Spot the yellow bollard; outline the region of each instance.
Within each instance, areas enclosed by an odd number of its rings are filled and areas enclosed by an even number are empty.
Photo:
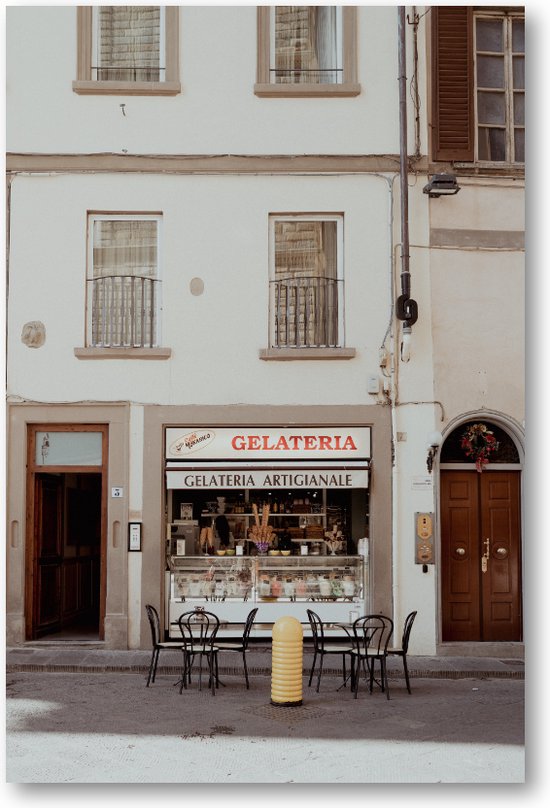
[[[298,706],[302,704],[303,637],[303,631],[301,623],[295,618],[290,616],[283,616],[275,622],[272,632],[272,670],[271,703],[275,705],[294,705]]]

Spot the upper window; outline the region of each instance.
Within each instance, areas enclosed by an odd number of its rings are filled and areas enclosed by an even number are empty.
[[[476,93],[476,155],[478,161],[497,163],[523,163],[525,159],[525,36],[524,19],[512,14],[503,15],[488,13],[475,15]]]
[[[524,39],[524,12],[522,8],[494,9],[489,7],[455,6],[440,6],[430,7],[431,42],[430,59],[432,69],[430,134],[432,158],[436,161],[450,161],[470,164],[476,162],[484,166],[520,173],[524,170],[524,148],[525,128],[524,105],[525,86],[524,77],[525,44]]]
[[[100,94],[129,94],[138,95],[161,94],[175,94],[180,92],[178,72],[178,7],[132,6],[87,6],[78,8],[78,76],[72,87],[77,93]]]
[[[97,214],[89,216],[88,305],[88,343],[89,347],[114,348],[151,348],[158,345],[158,313],[160,306],[159,251],[160,216]]]
[[[258,76],[255,91],[258,96],[278,96],[357,95],[361,91],[356,81],[356,9],[352,7],[330,6],[267,6],[258,8]]]
[[[270,224],[271,247],[270,318],[272,348],[338,348],[343,346],[343,303],[342,238],[343,220],[341,216],[317,216],[307,215],[285,216],[273,215]]]

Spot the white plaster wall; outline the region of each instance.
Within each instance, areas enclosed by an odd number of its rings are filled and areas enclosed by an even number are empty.
[[[428,565],[428,572],[423,573],[421,565],[415,564],[415,527],[414,516],[416,512],[429,512],[436,513],[436,479],[433,475],[433,486],[420,491],[414,487],[415,481],[428,476],[426,465],[426,437],[429,432],[440,427],[439,418],[439,408],[430,403],[398,410],[399,432],[406,434],[406,439],[396,442],[396,468],[394,480],[395,504],[394,543],[394,615],[397,637],[400,637],[404,620],[408,613],[414,610],[418,612],[411,640],[410,654],[435,654],[437,638],[437,590],[438,558],[435,565]]]
[[[431,302],[430,253],[427,248],[428,240],[429,210],[426,197],[422,192],[423,183],[420,179],[409,187],[411,297],[418,302],[418,319],[412,328],[409,359],[406,363],[398,358],[396,367],[397,403],[394,415],[395,463],[393,486],[394,511],[393,540],[393,597],[396,638],[400,638],[404,621],[408,613],[416,609],[418,613],[411,638],[410,652],[414,654],[435,654],[437,637],[437,566],[429,566],[427,574],[422,572],[422,566],[415,564],[415,512],[436,512],[434,488],[421,490],[415,487],[415,481],[427,477],[426,460],[426,436],[431,431],[441,429],[441,410],[434,402],[433,369],[433,310]],[[400,290],[400,260],[396,267],[396,287]]]
[[[453,197],[425,200],[429,206],[430,224],[431,228],[515,231],[525,230],[525,182],[523,178],[515,180],[511,179],[471,178],[459,176],[460,191]]]
[[[7,9],[7,151],[20,152],[86,153],[97,152],[166,153],[278,153],[382,154],[398,152],[397,9],[393,6],[358,6],[358,76],[363,92],[356,98],[258,98],[253,91],[256,75],[256,6],[180,6],[180,69],[182,93],[174,97],[85,96],[74,94],[71,83],[76,77],[76,6],[13,6]],[[125,102],[125,117],[119,107]],[[409,63],[413,53],[409,43]]]
[[[143,473],[144,451],[144,411],[142,406],[131,405],[130,410],[129,449],[129,487],[128,498],[129,506],[128,517],[129,521],[143,522]],[[128,648],[140,648],[140,631],[143,607],[141,595],[142,563],[142,552],[128,552]],[[142,542],[150,538],[142,534]]]
[[[520,249],[481,249],[462,250],[434,249],[431,258],[431,290],[434,355],[434,373],[436,397],[443,401],[448,420],[469,411],[486,408],[496,410],[521,421],[525,418],[525,322],[524,315],[525,293],[525,253]],[[484,187],[479,183],[466,181],[460,193],[440,206],[431,203],[431,227],[495,231],[523,231],[525,224],[525,202],[523,182],[498,184],[489,182]]]
[[[389,273],[388,191],[386,182],[376,177],[261,177],[74,175],[70,176],[16,176],[12,185],[9,311],[9,396],[41,401],[126,400],[136,403],[241,403],[292,404],[310,401],[329,404],[373,403],[366,393],[367,375],[378,370],[378,351],[390,318]],[[327,362],[263,362],[257,352],[268,345],[268,215],[280,211],[344,212],[346,345],[357,348],[356,359]],[[173,349],[168,361],[77,360],[73,349],[85,345],[86,227],[88,211],[162,211],[162,344]],[[31,319],[45,322],[47,339],[43,348],[29,349],[20,342],[22,326]],[[205,291],[199,298],[190,294],[189,283],[195,276],[204,279]]]
[[[445,403],[448,418],[472,410],[486,408],[504,412],[522,421],[524,415],[524,353],[523,304],[524,282],[522,257],[515,254],[504,254],[496,257],[476,253],[467,261],[456,255],[434,263],[434,336],[435,353],[434,371],[437,394]]]

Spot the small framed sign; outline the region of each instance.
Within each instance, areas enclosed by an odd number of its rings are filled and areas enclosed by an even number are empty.
[[[193,503],[180,503],[180,520],[191,520],[193,517]]]
[[[128,525],[128,550],[140,552],[141,550],[142,523],[138,522],[130,522]]]

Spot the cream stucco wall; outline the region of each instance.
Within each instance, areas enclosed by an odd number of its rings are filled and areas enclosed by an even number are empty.
[[[524,352],[525,256],[523,247],[507,244],[510,233],[524,233],[525,200],[523,182],[464,180],[462,190],[454,197],[444,200],[432,200],[430,204],[430,227],[447,231],[448,241],[461,238],[467,230],[469,245],[462,247],[442,246],[431,250],[431,300],[433,328],[435,395],[443,402],[448,420],[465,412],[487,408],[501,412],[521,423],[525,416],[525,361]]]
[[[253,93],[256,76],[256,6],[180,6],[180,74],[183,93],[172,98],[83,96],[73,93],[72,82],[76,77],[76,6],[69,6],[9,7],[7,50],[9,80],[7,90],[8,120],[7,151],[70,153],[106,152],[207,154],[212,153],[282,154],[289,153],[385,154],[398,152],[397,15],[395,7],[360,6],[358,10],[358,78],[363,90],[358,97],[325,99],[287,99],[259,98]],[[125,102],[125,116],[119,106]]]
[[[383,179],[369,176],[335,177],[255,177],[77,175],[69,176],[16,176],[12,183],[9,313],[9,395],[39,401],[124,400],[147,403],[297,403],[309,400],[330,404],[372,402],[366,391],[367,375],[378,372],[378,352],[391,314],[388,185]],[[331,362],[329,378],[320,363],[260,361],[259,354],[268,341],[268,213],[284,211],[344,212],[345,307],[346,345],[357,349],[355,359]],[[84,346],[86,298],[86,211],[162,211],[162,344],[173,349],[168,361],[86,361],[75,358],[74,348]],[[30,349],[19,340],[24,323],[40,319],[46,326],[46,342],[40,349]],[[204,294],[192,296],[188,285],[194,276],[204,280]]]

